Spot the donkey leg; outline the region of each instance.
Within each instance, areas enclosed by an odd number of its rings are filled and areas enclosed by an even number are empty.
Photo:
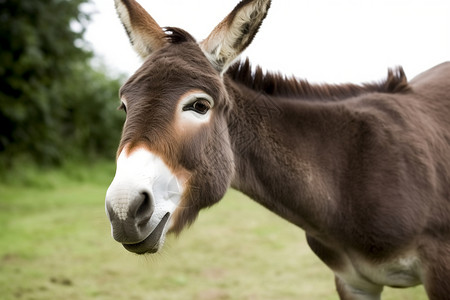
[[[377,286],[368,290],[366,290],[355,288],[349,285],[336,275],[335,277],[336,289],[341,300],[381,300],[381,293],[384,287],[379,287]]]

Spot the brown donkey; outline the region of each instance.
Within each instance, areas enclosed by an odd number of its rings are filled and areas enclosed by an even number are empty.
[[[113,237],[128,250],[139,254],[156,252],[162,247],[167,232],[179,232],[194,221],[200,210],[219,201],[230,186],[243,192],[267,208],[305,231],[310,247],[335,274],[337,290],[341,299],[380,299],[383,286],[408,287],[423,283],[431,300],[450,299],[450,63],[444,63],[425,72],[408,83],[401,68],[389,72],[386,80],[377,84],[355,85],[315,85],[252,68],[248,62],[232,63],[252,41],[270,6],[270,0],[244,0],[220,23],[204,41],[197,43],[191,35],[178,28],[161,28],[149,14],[134,0],[115,0],[117,11],[133,46],[145,61],[140,69],[125,83],[120,92],[122,107],[127,115],[118,152],[116,175],[106,194],[106,211],[111,223]]]

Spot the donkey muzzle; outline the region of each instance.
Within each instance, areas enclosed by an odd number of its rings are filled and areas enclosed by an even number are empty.
[[[182,189],[177,178],[160,158],[149,151],[141,148],[131,152],[124,151],[118,156],[116,174],[106,194],[105,203],[106,213],[111,224],[111,232],[113,237],[117,242],[122,243],[127,250],[139,254],[157,252],[164,242],[166,233],[168,229],[170,217],[174,212],[180,200]]]
[[[115,240],[123,244],[136,244],[148,237],[152,230],[150,222],[151,217],[154,211],[154,205],[149,192],[142,191],[133,195],[118,193],[116,192],[114,196],[107,197],[106,206],[106,211],[111,224],[112,235]],[[113,197],[116,199],[111,199]]]

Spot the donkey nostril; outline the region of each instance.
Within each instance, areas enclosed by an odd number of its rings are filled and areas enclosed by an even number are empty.
[[[144,191],[145,192],[141,192],[142,199],[140,204],[137,208],[135,217],[136,217],[137,224],[140,226],[147,224],[150,218],[153,213],[153,209],[152,200],[150,195],[148,192]]]

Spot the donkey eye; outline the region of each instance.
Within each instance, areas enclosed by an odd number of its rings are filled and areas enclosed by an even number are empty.
[[[183,111],[186,111],[191,110],[199,114],[201,114],[203,115],[207,113],[211,107],[211,105],[209,101],[205,99],[197,99],[196,101],[183,107]]]

